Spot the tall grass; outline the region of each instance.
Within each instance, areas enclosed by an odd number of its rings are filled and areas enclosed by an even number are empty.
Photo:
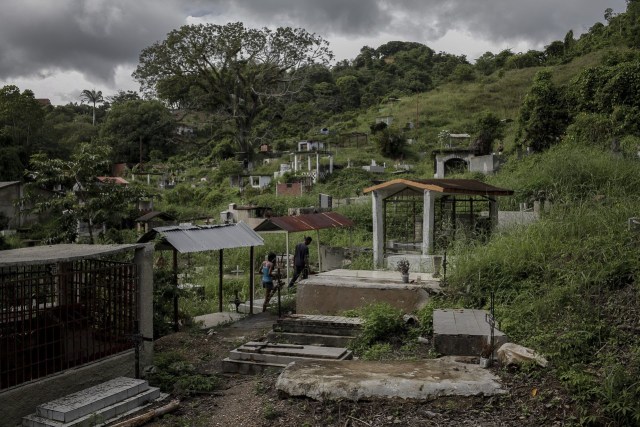
[[[546,354],[583,409],[585,420],[614,425],[636,425],[640,420],[640,383],[636,379],[640,373],[640,336],[636,333],[640,322],[640,289],[636,280],[640,273],[640,234],[628,228],[628,219],[640,213],[640,166],[637,161],[617,158],[596,149],[578,149],[574,146],[562,145],[540,155],[532,156],[513,164],[493,180],[503,186],[522,189],[515,199],[542,196],[554,200],[554,209],[532,226],[515,228],[495,236],[484,246],[457,246],[449,279],[450,292],[467,306],[486,307],[491,290],[496,294],[496,312],[504,331],[514,340]],[[617,371],[624,367],[629,377],[621,377]]]

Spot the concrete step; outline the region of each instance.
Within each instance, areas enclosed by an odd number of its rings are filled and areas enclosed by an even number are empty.
[[[269,369],[281,371],[288,366],[285,364],[271,363],[243,360],[235,360],[228,357],[223,360],[223,364],[222,366],[223,372],[229,373],[250,374],[259,374]]]
[[[159,398],[161,394],[159,389],[154,387],[150,387],[145,390],[135,395],[124,399],[68,422],[55,420],[33,414],[23,417],[22,425],[29,427],[90,427],[103,425],[108,421],[132,411],[150,402]]]
[[[435,350],[442,355],[473,356],[479,356],[490,339],[491,331],[489,313],[484,310],[462,309],[436,309],[433,313],[433,337]],[[496,348],[509,341],[508,337],[496,327],[494,331],[494,343]]]
[[[281,332],[269,331],[266,338],[270,342],[285,343],[305,345],[309,345],[331,347],[348,347],[349,345],[355,338],[354,336],[340,335],[329,335],[313,333]]]
[[[229,352],[229,359],[241,361],[246,361],[285,365],[294,361],[311,360],[347,360],[353,357],[352,352],[346,348],[326,347],[303,345],[280,344],[264,342],[249,342]]]
[[[290,333],[330,335],[355,337],[360,333],[362,326],[362,321],[358,318],[351,318],[340,316],[332,316],[314,315],[296,314],[278,319],[277,323],[273,325],[273,330],[277,332],[286,332]]]
[[[129,398],[149,389],[149,385],[145,380],[123,377],[119,377],[89,388],[40,405],[36,409],[37,416],[56,421],[67,423]]]

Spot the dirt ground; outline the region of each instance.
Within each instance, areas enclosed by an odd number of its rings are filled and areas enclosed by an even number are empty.
[[[262,338],[276,320],[275,316],[262,314],[260,319],[245,327],[238,322],[205,332],[181,332],[164,337],[156,341],[156,353],[177,352],[201,374],[219,376],[222,386],[214,392],[183,396],[178,410],[148,424],[155,427],[180,426],[297,426],[459,426],[566,426],[577,422],[571,400],[557,382],[544,370],[536,369],[523,372],[513,368],[492,367],[508,393],[501,396],[440,398],[425,402],[387,401],[363,402],[324,402],[279,396],[274,387],[278,372],[269,372],[254,376],[221,373],[222,361],[230,350],[247,341]]]

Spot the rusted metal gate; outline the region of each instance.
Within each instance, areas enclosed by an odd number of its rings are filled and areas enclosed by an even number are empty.
[[[0,267],[0,390],[4,389],[106,357],[133,348],[137,315],[138,275],[135,264],[91,259],[47,264]]]

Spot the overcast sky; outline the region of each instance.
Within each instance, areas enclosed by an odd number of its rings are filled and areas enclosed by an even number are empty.
[[[471,62],[488,50],[495,53],[507,48],[518,53],[530,49],[542,49],[553,40],[561,40],[571,28],[577,37],[596,22],[603,22],[604,9],[611,7],[615,12],[624,12],[626,0],[2,0],[0,18],[0,87],[12,83],[22,89],[32,89],[37,98],[49,98],[55,105],[78,101],[82,89],[101,90],[106,97],[120,90],[138,90],[138,85],[131,77],[141,50],[157,41],[163,40],[168,32],[185,24],[208,22],[220,24],[241,21],[250,27],[270,27],[285,26],[302,27],[327,39],[337,59],[354,59],[364,45],[375,48],[391,40],[415,41],[425,44],[435,50],[466,56]]]

